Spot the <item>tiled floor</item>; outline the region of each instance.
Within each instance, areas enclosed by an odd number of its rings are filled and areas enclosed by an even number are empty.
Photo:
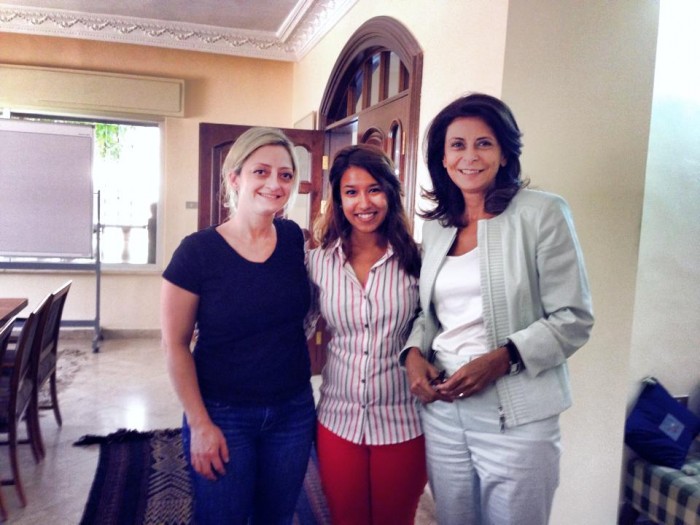
[[[26,508],[21,508],[14,487],[8,485],[1,488],[9,515],[8,523],[22,525],[54,524],[67,525],[79,523],[94,475],[97,463],[99,446],[75,447],[71,444],[86,434],[107,434],[121,428],[145,430],[179,427],[181,423],[181,409],[169,381],[158,339],[106,339],[98,353],[92,353],[90,339],[63,337],[60,344],[61,348],[82,350],[64,361],[66,383],[59,392],[59,402],[63,418],[63,426],[58,428],[51,411],[42,412],[41,426],[47,453],[42,463],[35,464],[28,446],[22,444],[19,451],[21,472],[28,502]],[[416,525],[432,525],[431,500],[424,496],[416,521]],[[0,474],[5,479],[10,471],[7,447],[0,447]],[[318,378],[313,377],[316,388]]]
[[[21,472],[28,502],[26,508],[21,508],[14,487],[6,486],[1,488],[9,515],[8,524],[75,524],[79,523],[96,468],[99,446],[73,447],[72,443],[85,434],[106,434],[121,428],[131,428],[143,430],[180,426],[181,410],[169,382],[162,353],[157,339],[116,339],[104,341],[99,353],[92,353],[89,339],[66,339],[61,341],[61,348],[79,348],[84,350],[75,362],[80,364],[72,379],[59,393],[59,403],[63,419],[63,427],[58,427],[51,411],[41,412],[41,427],[47,454],[43,461],[36,465],[27,444],[20,447]],[[0,473],[4,479],[10,471],[7,447],[0,447]]]

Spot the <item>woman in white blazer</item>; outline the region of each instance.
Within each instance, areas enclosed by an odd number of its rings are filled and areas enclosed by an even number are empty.
[[[401,355],[413,393],[422,403],[420,415],[425,435],[429,477],[440,524],[544,525],[548,522],[553,496],[558,483],[560,448],[559,414],[572,404],[566,360],[588,340],[593,323],[591,300],[583,259],[568,205],[559,195],[525,189],[520,170],[521,134],[510,109],[501,100],[484,94],[472,94],[455,100],[435,117],[426,135],[426,157],[434,189],[423,192],[436,206],[424,213],[423,258],[420,280],[420,303],[422,309]]]

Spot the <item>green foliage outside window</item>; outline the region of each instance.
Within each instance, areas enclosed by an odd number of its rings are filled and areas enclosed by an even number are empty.
[[[115,160],[120,159],[121,149],[121,145],[120,140],[123,136],[125,131],[124,127],[117,124],[95,123],[95,138],[98,154],[103,158],[109,158]]]

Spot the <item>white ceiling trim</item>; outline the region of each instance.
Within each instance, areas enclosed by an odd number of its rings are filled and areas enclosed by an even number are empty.
[[[357,0],[316,0],[291,13],[278,34],[271,32],[236,30],[229,30],[219,27],[117,16],[105,16],[55,9],[16,8],[0,5],[0,31],[84,39],[152,46],[283,61],[297,61],[304,57],[325,34],[350,10]]]

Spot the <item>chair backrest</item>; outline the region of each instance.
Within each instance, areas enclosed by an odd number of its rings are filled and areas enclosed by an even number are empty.
[[[11,338],[12,332],[16,318],[16,317],[11,319],[3,325],[0,329],[0,363],[2,363],[4,359],[7,348]]]
[[[65,303],[72,281],[68,281],[50,295],[51,303],[41,332],[40,351],[39,350],[37,380],[39,388],[45,383],[55,369],[57,360],[57,351],[62,315]]]
[[[41,332],[42,324],[46,320],[51,303],[51,295],[49,295],[42,302],[27,318],[18,337],[15,353],[15,358],[10,383],[9,417],[19,418],[26,410],[32,399],[34,386],[36,379],[36,358],[38,348],[36,344]]]

